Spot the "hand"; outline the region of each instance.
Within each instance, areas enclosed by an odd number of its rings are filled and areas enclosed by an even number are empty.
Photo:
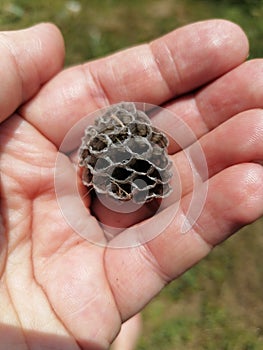
[[[1,62],[0,119],[5,120],[1,125],[1,211],[3,219],[0,262],[1,280],[0,289],[1,349],[34,349],[40,346],[52,349],[106,349],[116,336],[123,322],[142,309],[167,282],[177,277],[207,255],[213,247],[224,240],[239,228],[255,220],[263,214],[263,167],[259,164],[263,158],[262,67],[262,60],[244,62],[248,53],[247,39],[238,26],[225,21],[216,20],[198,23],[181,28],[151,43],[118,53],[112,56],[59,72],[62,66],[64,51],[63,42],[56,28],[50,25],[40,25],[23,31],[0,34]],[[202,213],[187,234],[181,235],[180,229],[192,190],[191,176],[183,154],[174,147],[170,148],[171,156],[183,180],[181,206],[174,219],[161,235],[144,245],[128,249],[104,249],[83,239],[67,224],[57,204],[54,186],[54,166],[58,148],[68,130],[83,116],[99,108],[120,101],[141,101],[163,106],[173,111],[192,128],[204,151],[209,173],[207,198]],[[91,232],[97,233],[102,229],[91,214],[88,218]],[[160,120],[156,120],[166,131],[173,128],[173,120]],[[152,225],[158,224],[158,219],[152,217]]]

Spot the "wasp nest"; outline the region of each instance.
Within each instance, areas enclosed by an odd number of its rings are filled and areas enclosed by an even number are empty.
[[[150,119],[144,112],[137,110],[134,103],[122,103],[112,106],[101,116],[95,120],[95,125],[87,127],[82,142],[79,152],[79,166],[83,168],[82,179],[84,185],[93,187],[97,193],[106,194],[118,200],[125,201],[132,200],[137,203],[143,203],[151,200],[155,198],[163,198],[169,195],[171,191],[169,181],[172,175],[171,170],[171,161],[169,161],[166,149],[168,145],[168,139],[161,131],[151,125]]]

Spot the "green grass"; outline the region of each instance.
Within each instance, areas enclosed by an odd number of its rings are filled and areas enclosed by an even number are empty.
[[[261,219],[253,225],[247,227],[215,250],[203,261],[165,289],[160,294],[144,311],[145,331],[137,350],[153,349],[186,350],[199,349],[212,350],[216,349],[229,350],[261,350],[263,345],[263,309],[262,290],[263,278],[262,255],[263,239],[262,235],[263,229],[263,221]]]
[[[263,275],[263,219],[246,228],[227,242],[215,249],[211,255],[176,281],[172,283],[153,300],[143,313],[144,330],[137,350],[259,350],[263,348],[263,301],[262,297]],[[246,0],[242,1],[230,0],[213,1],[179,0],[144,0],[101,0],[77,1],[81,6],[81,11],[75,13],[69,9],[69,1],[55,0],[1,0],[0,11],[0,30],[7,30],[25,27],[41,21],[51,21],[58,25],[65,37],[66,49],[66,65],[77,64],[157,37],[179,26],[195,21],[211,18],[219,17],[231,20],[242,26],[248,35],[251,44],[250,57],[263,57],[263,0]]]

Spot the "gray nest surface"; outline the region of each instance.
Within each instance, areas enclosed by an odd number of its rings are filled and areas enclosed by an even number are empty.
[[[168,196],[172,190],[169,184],[172,175],[171,168],[172,164],[168,157],[167,150],[168,140],[164,133],[152,126],[151,122],[147,115],[141,110],[137,110],[134,103],[119,103],[119,104],[111,106],[99,117],[95,121],[95,126],[87,126],[79,152],[79,166],[83,168],[82,177],[83,184],[88,187],[92,186],[98,194],[106,194],[117,200],[124,201],[132,200],[136,203],[144,203],[156,198],[163,198]]]

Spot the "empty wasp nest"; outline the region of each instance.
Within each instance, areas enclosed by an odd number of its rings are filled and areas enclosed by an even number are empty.
[[[87,126],[79,152],[79,166],[83,168],[82,179],[84,185],[93,187],[97,193],[106,194],[118,200],[123,201],[133,200],[136,203],[142,203],[147,202],[155,198],[163,198],[167,196],[171,193],[171,188],[169,182],[172,175],[171,168],[171,161],[169,161],[166,149],[168,145],[168,139],[161,131],[151,125],[150,119],[144,112],[137,110],[134,103],[121,103],[116,105],[110,106],[106,112],[95,120],[95,126]]]

